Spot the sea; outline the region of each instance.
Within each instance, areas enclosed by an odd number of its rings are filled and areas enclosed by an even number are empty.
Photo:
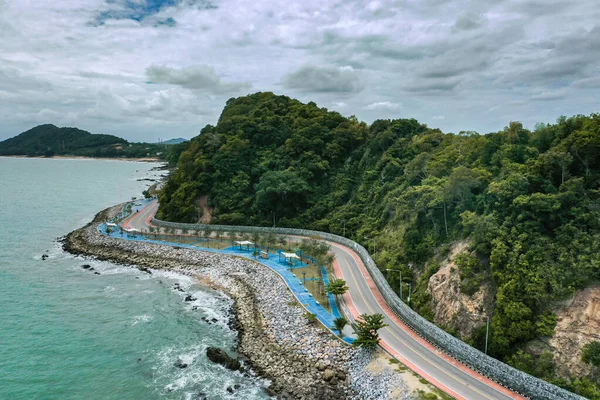
[[[56,239],[88,223],[100,209],[138,197],[152,183],[146,179],[159,179],[165,172],[156,168],[161,164],[107,160],[73,159],[0,158],[0,400],[62,399],[193,399],[206,397],[210,399],[267,399],[262,389],[267,383],[262,379],[227,370],[209,361],[204,354],[209,345],[232,351],[236,343],[236,333],[227,326],[227,315],[232,303],[224,294],[198,286],[190,277],[156,270],[151,276],[131,267],[77,257],[63,252]],[[177,283],[198,300],[185,303],[183,293],[172,288]],[[94,272],[82,268],[82,264],[91,264]],[[186,369],[175,366],[178,362],[187,364]],[[235,388],[231,394],[226,388]],[[215,321],[206,323],[202,318]]]

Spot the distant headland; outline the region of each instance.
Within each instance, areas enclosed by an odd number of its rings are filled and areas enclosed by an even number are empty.
[[[44,157],[95,158],[105,158],[145,160],[152,161],[169,159],[169,154],[173,152],[178,153],[177,147],[186,140],[179,138],[156,143],[130,142],[125,139],[116,136],[105,134],[93,134],[87,131],[71,127],[60,127],[50,124],[42,124],[16,136],[0,142],[0,156]]]

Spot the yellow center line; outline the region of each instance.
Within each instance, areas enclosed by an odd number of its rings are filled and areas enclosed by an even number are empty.
[[[389,327],[383,328],[393,336],[400,342],[409,348],[417,355],[425,361],[436,369],[452,379],[468,387],[482,396],[488,399],[492,400],[492,398],[481,392],[464,381],[459,378],[452,375],[440,368],[422,355],[412,346],[402,339],[395,334]],[[348,262],[344,260],[346,263],[351,274],[357,289],[364,303],[371,313],[375,313],[373,309],[369,305],[364,296],[362,291],[359,286],[355,275],[353,270],[350,266]],[[453,367],[458,369],[458,368],[445,360],[443,360]],[[377,303],[377,300],[372,292],[371,294]],[[395,324],[392,319],[388,317],[391,321]]]

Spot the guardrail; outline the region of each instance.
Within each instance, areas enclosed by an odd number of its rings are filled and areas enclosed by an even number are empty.
[[[487,355],[449,334],[421,316],[401,301],[389,284],[364,247],[350,239],[329,233],[302,229],[241,226],[212,225],[177,223],[159,220],[153,217],[152,224],[159,227],[186,230],[203,230],[208,228],[213,231],[248,233],[273,233],[279,235],[289,235],[309,237],[317,237],[349,247],[357,253],[366,267],[390,309],[405,323],[424,339],[460,362],[503,386],[527,397],[543,400],[584,400],[586,399],[559,387],[525,373]]]

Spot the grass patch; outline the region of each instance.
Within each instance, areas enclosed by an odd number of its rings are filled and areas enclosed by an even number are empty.
[[[419,400],[438,400],[438,396],[436,394],[432,393],[428,393],[422,390],[417,390],[417,395]]]

